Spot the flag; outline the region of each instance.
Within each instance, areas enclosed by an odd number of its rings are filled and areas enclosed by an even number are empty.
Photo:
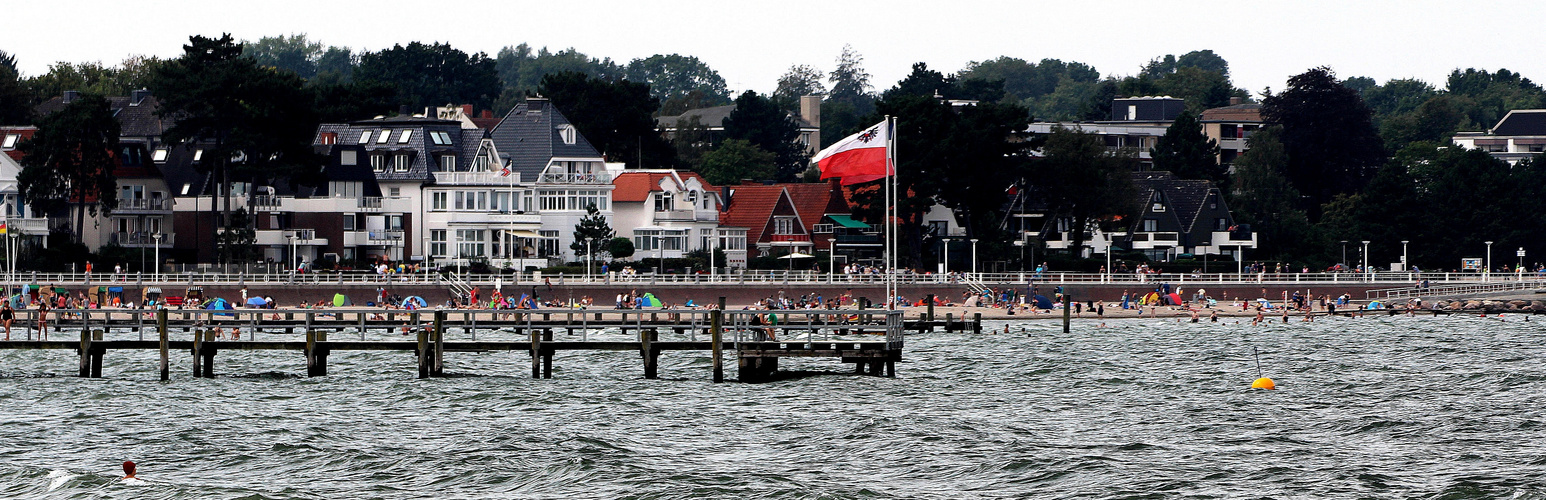
[[[502,168],[500,172],[500,176],[509,176],[512,172],[509,166],[507,165],[503,167]]]
[[[891,141],[891,132],[887,122],[882,122],[843,139],[820,151],[812,160],[818,163],[822,179],[841,178],[841,184],[849,185],[881,179],[888,175],[887,158],[888,147]]]
[[[0,234],[8,234],[8,227],[7,223],[3,222],[0,222]]]

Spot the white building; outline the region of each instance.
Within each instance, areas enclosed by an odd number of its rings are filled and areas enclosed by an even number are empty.
[[[644,170],[631,170],[617,174],[613,181],[613,226],[618,236],[632,239],[636,249],[632,259],[653,258],[680,258],[693,251],[717,248],[725,252],[726,262],[715,262],[716,267],[744,267],[746,256],[744,228],[719,228],[721,202],[718,188],[709,184],[696,173],[662,169]]]

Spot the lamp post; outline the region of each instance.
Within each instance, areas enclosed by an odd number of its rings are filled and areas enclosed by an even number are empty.
[[[161,241],[163,237],[162,233],[157,232],[152,234],[152,237],[155,243],[154,252],[154,260],[153,265],[156,267],[152,277],[159,282],[159,274],[161,267],[159,256],[159,252]]]
[[[1516,268],[1516,272],[1522,273],[1522,269],[1523,259],[1526,255],[1526,251],[1523,247],[1519,247],[1515,255],[1518,257],[1518,265]]]
[[[1243,244],[1239,244],[1241,245],[1237,245],[1237,252],[1235,256],[1237,263],[1237,274],[1243,274]]]
[[[828,271],[829,277],[829,283],[833,283],[835,280],[835,248],[836,238],[828,238],[829,246],[829,267]]]
[[[1487,248],[1485,263],[1484,276],[1484,281],[1488,280],[1492,269],[1490,263],[1491,251],[1491,247],[1494,241],[1485,241]]]
[[[1364,273],[1367,278],[1371,273],[1368,264],[1367,248],[1370,242],[1369,240],[1362,240],[1363,247],[1362,260],[1362,266]]]
[[[430,248],[431,239],[428,235],[422,238],[424,243],[422,250],[424,253],[424,275],[427,284],[432,261],[432,255]]]
[[[943,251],[942,274],[949,274],[949,243],[950,239],[948,238],[941,238],[943,246]]]
[[[296,253],[295,234],[292,232],[288,232],[284,235],[290,244],[291,250],[290,254],[291,258],[289,267],[292,274],[297,270],[296,258]]]
[[[585,241],[587,250],[586,273],[586,281],[588,284],[591,280],[593,256],[592,243],[592,239],[587,237]],[[710,257],[712,259],[712,254],[711,252]],[[712,261],[711,259],[711,267],[712,265]]]
[[[707,249],[709,260],[710,282],[713,282],[715,275],[715,258],[714,254],[720,244],[718,232],[717,228],[712,230],[713,234],[710,240],[710,245]]]
[[[1402,240],[1401,242],[1403,246],[1403,251],[1401,263],[1404,271],[1410,272],[1411,267],[1408,261],[1408,248],[1409,240]]]
[[[1106,261],[1104,281],[1110,281],[1110,276],[1112,272],[1112,254],[1113,248],[1110,235],[1106,235]]]
[[[970,241],[972,245],[971,250],[972,263],[971,268],[971,272],[975,275],[978,271],[977,248],[978,238],[971,238]]]
[[[1342,258],[1338,265],[1346,266],[1347,262],[1346,255],[1346,244],[1349,242],[1346,240],[1341,240],[1340,242],[1342,245]]]

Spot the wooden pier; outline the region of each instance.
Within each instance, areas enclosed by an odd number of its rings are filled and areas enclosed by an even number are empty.
[[[328,375],[328,356],[335,351],[409,351],[416,355],[418,378],[441,377],[447,352],[525,351],[530,357],[532,378],[551,378],[554,353],[561,351],[627,351],[641,354],[644,378],[657,378],[659,358],[666,351],[710,351],[713,381],[723,381],[726,350],[738,365],[738,380],[750,383],[774,378],[780,357],[831,358],[854,364],[856,373],[893,376],[902,352],[904,323],[901,311],[813,310],[783,311],[743,310],[625,310],[621,311],[429,310],[410,311],[355,308],[316,310],[51,310],[49,327],[79,328],[78,339],[34,339],[36,332],[20,325],[35,325],[37,310],[20,310],[12,334],[26,339],[0,342],[0,349],[38,349],[75,350],[80,358],[80,377],[102,377],[102,360],[109,350],[158,350],[161,380],[170,379],[173,353],[189,353],[193,377],[214,377],[217,354],[223,351],[277,350],[302,352],[308,377]],[[923,328],[933,324],[924,317],[911,326]],[[384,336],[407,337],[403,340],[387,340]]]

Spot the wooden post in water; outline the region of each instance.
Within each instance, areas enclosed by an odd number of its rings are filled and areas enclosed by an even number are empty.
[[[194,331],[194,339],[192,352],[193,356],[192,371],[195,378],[201,378],[203,373],[201,366],[201,356],[203,344],[203,329],[201,328]]]
[[[1064,309],[1063,314],[1063,333],[1070,333],[1070,328],[1072,305],[1072,299],[1071,294],[1065,291],[1063,295],[1063,305]]]
[[[973,329],[974,333],[982,333],[982,314],[983,313],[979,312],[974,313],[973,325]]]
[[[542,358],[542,373],[544,379],[551,379],[552,375],[553,349],[547,348],[542,351],[541,360]],[[551,328],[544,328],[542,336],[544,342],[553,341],[553,333]]]
[[[527,331],[530,336],[531,370],[532,379],[540,378],[541,364],[541,342],[542,338],[537,329],[532,328]]]
[[[927,294],[927,316],[926,321],[931,322],[935,319],[935,294]]]
[[[418,379],[424,379],[429,377],[429,362],[430,358],[429,345],[429,330],[415,324],[414,329],[417,333],[417,344],[416,348],[418,364]]]
[[[79,369],[78,376],[84,378],[90,378],[91,356],[91,350],[92,338],[89,330],[83,326],[80,336],[79,347]]]
[[[90,378],[100,378],[102,375],[102,366],[105,349],[100,347],[93,347],[90,352]],[[92,338],[93,342],[104,340],[104,329],[93,330]]]
[[[723,316],[725,304],[725,297],[721,296],[719,299],[719,307],[710,312],[711,330],[711,342],[713,373],[713,382],[718,383],[723,382]]]
[[[201,351],[203,357],[202,366],[204,378],[214,378],[214,373],[213,368],[215,355],[217,350],[212,344],[214,332],[205,332],[205,341]]]
[[[654,328],[646,329],[640,328],[639,333],[641,341],[641,353],[644,358],[644,375],[646,379],[657,379],[657,371],[658,351],[654,348],[653,344],[658,338],[658,331]]]
[[[443,364],[444,336],[445,329],[444,322],[446,314],[445,310],[437,310],[435,314],[435,327],[433,335],[433,352],[432,364],[430,368],[430,375],[438,377],[443,375]]]
[[[156,313],[156,320],[159,339],[160,369],[161,381],[168,381],[170,373],[169,368],[169,335],[167,321],[167,311],[164,309],[158,309]]]

